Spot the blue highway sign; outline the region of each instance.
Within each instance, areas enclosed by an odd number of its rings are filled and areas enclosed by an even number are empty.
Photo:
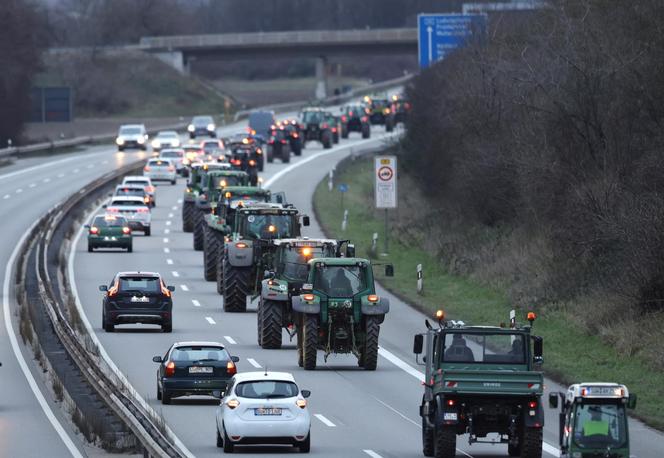
[[[486,27],[486,15],[480,14],[465,15],[461,14],[447,14],[443,15],[422,14],[418,15],[418,43],[420,68],[426,68],[439,60],[444,59],[447,54],[463,46],[470,37],[477,33],[483,34]]]

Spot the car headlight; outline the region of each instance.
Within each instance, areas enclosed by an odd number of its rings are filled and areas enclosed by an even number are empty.
[[[143,137],[139,137],[137,140],[138,143],[140,144],[144,144],[145,142],[145,138]]]
[[[172,142],[172,146],[175,147],[179,147],[180,145],[180,141],[178,140],[174,140],[176,141]]]
[[[192,132],[196,129],[195,128],[191,123],[189,126],[188,124],[187,130],[191,132]]]
[[[211,123],[207,125],[207,130],[211,130],[209,131],[215,130],[215,125]]]
[[[157,148],[161,145],[160,144],[158,140],[153,140],[152,142],[152,146],[153,148]]]
[[[119,145],[123,145],[125,142],[123,138],[119,137],[117,138],[116,139],[116,144]]]

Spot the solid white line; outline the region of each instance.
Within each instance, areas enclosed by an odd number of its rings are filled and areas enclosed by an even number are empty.
[[[417,370],[396,356],[382,347],[379,347],[378,353],[393,364],[419,380],[419,381],[423,382],[425,377],[423,373]]]
[[[192,299],[192,304],[196,307],[200,307],[201,305],[199,301],[195,299]]]
[[[165,224],[168,226],[170,226],[172,223],[169,219]]]
[[[172,265],[173,264],[173,260],[171,259],[167,259],[166,261],[168,265]]]
[[[165,251],[163,252],[167,254],[170,253],[170,248],[166,247],[163,249]]]
[[[83,457],[51,409],[32,374],[20,349],[18,341],[14,332],[9,303],[9,286],[12,280],[11,278],[12,268],[17,257],[19,250],[37,222],[36,220],[24,233],[12,252],[6,265],[4,279],[2,295],[3,295],[3,315],[6,329],[14,354],[21,369],[33,393],[45,415],[73,457]]]
[[[163,243],[169,243],[169,239],[166,237],[163,238]]]
[[[382,456],[372,450],[368,449],[366,449],[362,451],[372,458],[382,458]]]
[[[324,424],[329,427],[336,427],[336,425],[324,416],[321,414],[314,414],[314,416]]]
[[[237,344],[237,343],[232,337],[228,336],[223,336],[226,341],[227,341],[231,344]]]
[[[166,234],[169,234],[170,232],[170,228],[169,230],[168,228],[164,230],[165,235]]]
[[[133,396],[142,406],[147,411],[158,417],[158,415],[155,411],[143,398],[135,389],[124,374],[119,369],[109,355],[96,334],[86,314],[81,302],[78,294],[74,268],[76,253],[76,249],[85,228],[82,224],[70,247],[68,266],[68,273],[73,296],[75,300],[75,304],[81,318],[91,339],[97,347],[100,355],[119,379],[123,386],[127,387]],[[164,425],[165,428],[183,454],[189,458],[196,458],[178,437],[176,436],[168,425]],[[90,219],[102,209],[101,205],[88,215],[87,223]]]
[[[22,169],[2,175],[0,175],[0,180],[1,180],[37,170],[39,169],[52,167],[56,165],[77,160],[86,159],[90,158],[83,155],[76,155],[76,156],[58,160],[46,162],[35,166]],[[94,156],[102,154],[107,154],[107,152],[100,153],[89,155],[90,156]],[[57,176],[59,177],[63,177],[66,175],[63,173]],[[108,164],[108,161],[104,162]]]
[[[173,278],[174,277],[178,277],[180,276],[178,272],[176,271],[172,271]]]
[[[247,360],[253,367],[257,368],[261,368],[261,366],[255,359],[251,358],[247,358]]]
[[[182,291],[188,292],[189,290],[190,289],[186,286],[188,285],[181,284],[180,287]]]
[[[208,323],[212,325],[216,324],[216,322],[210,317],[205,317],[205,318],[208,322]]]

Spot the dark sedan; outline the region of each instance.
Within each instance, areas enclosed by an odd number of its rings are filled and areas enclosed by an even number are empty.
[[[228,381],[238,372],[235,363],[239,361],[238,356],[231,356],[222,344],[217,342],[179,342],[173,344],[163,357],[159,356],[153,357],[153,361],[160,364],[157,374],[157,399],[161,400],[163,404],[170,404],[172,399],[176,397],[199,395],[207,395],[219,398],[225,392]]]

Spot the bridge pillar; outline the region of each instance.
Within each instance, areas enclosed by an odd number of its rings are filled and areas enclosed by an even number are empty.
[[[317,99],[323,99],[327,97],[327,59],[325,56],[321,56],[316,59],[316,86],[315,95]]]
[[[178,51],[172,51],[170,52],[164,52],[154,53],[154,56],[161,61],[170,66],[179,72],[188,76],[190,67],[184,56],[182,52]]]

